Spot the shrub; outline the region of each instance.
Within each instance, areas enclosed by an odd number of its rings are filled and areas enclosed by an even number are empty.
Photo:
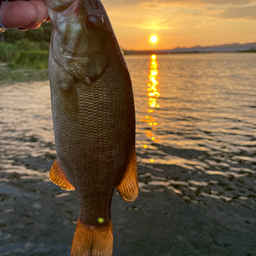
[[[40,51],[40,50],[44,51],[48,51],[49,49],[49,43],[42,41],[43,42],[38,42],[30,41],[27,39],[23,39],[21,40],[16,42],[16,46],[17,45],[19,51]]]
[[[44,41],[43,41],[39,43],[40,45],[40,50],[44,51],[48,51],[49,53],[49,43]]]
[[[49,22],[45,22],[37,29],[33,30],[21,31],[13,29],[7,30],[2,34],[5,40],[5,42],[14,43],[22,39],[26,39],[25,38],[31,41],[42,42],[42,41],[46,42],[50,42],[51,32],[52,28],[52,24]]]
[[[31,41],[35,41],[40,42],[44,41],[46,42],[50,42],[51,32],[52,28],[52,24],[49,22],[44,22],[38,29],[25,31],[24,34],[25,34],[24,37]]]
[[[18,56],[13,63],[8,65],[11,68],[24,68],[43,69],[47,69],[48,67],[48,51],[22,51]]]
[[[10,62],[14,60],[18,53],[19,52],[18,49],[17,45],[14,45],[10,43],[1,42],[0,45],[0,61],[5,62]]]
[[[22,31],[21,31],[14,29],[9,29],[11,30],[7,30],[2,34],[4,38],[5,42],[10,43],[14,43],[19,40],[23,39],[25,37],[25,33]]]
[[[30,41],[27,39],[23,39],[19,41],[18,40],[15,44],[17,45],[19,51],[35,51],[40,50],[40,46],[38,42],[34,42]]]

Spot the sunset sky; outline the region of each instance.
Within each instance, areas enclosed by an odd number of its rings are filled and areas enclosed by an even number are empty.
[[[101,0],[105,6],[119,42],[122,48],[135,50],[150,49],[170,49],[178,47],[190,47],[198,45],[204,46],[231,43],[241,43],[256,42],[256,0],[157,0]],[[158,36],[158,42],[154,44],[150,43],[150,37],[154,34]]]

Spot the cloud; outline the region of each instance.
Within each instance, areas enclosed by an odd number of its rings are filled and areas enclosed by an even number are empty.
[[[108,6],[122,7],[127,6],[144,6],[150,8],[159,8],[159,7],[172,5],[187,6],[201,7],[206,5],[225,6],[225,5],[238,6],[252,4],[256,4],[256,0],[242,0],[244,1],[238,0],[105,0],[104,4],[105,3]]]
[[[125,11],[127,16],[130,16],[130,20],[134,19],[136,14],[141,17],[148,14],[150,12],[154,12],[156,17],[158,16],[157,22],[163,21],[163,18],[173,20],[174,17],[179,19],[184,18],[188,19],[193,18],[212,18],[230,20],[238,19],[249,20],[256,20],[256,0],[183,0],[105,0],[106,7],[110,9],[112,12],[121,13]],[[144,22],[142,23],[134,23],[139,27],[159,29],[161,26],[164,30],[173,27],[165,24],[164,25],[156,24],[149,24],[149,22]],[[165,15],[163,16],[163,10],[165,10]]]
[[[215,16],[222,19],[237,19],[252,20],[256,20],[256,6],[249,6],[245,7],[236,7],[230,8],[222,12]]]

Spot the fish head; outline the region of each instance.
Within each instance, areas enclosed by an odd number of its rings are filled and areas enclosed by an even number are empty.
[[[124,57],[120,55],[121,51],[115,36],[107,14],[102,4],[99,0],[48,0],[44,0],[47,7],[50,18],[53,24],[53,28],[51,42],[50,50],[54,60],[63,67],[72,75],[86,84],[91,84],[103,74],[107,65],[108,57],[115,52],[122,58]]]

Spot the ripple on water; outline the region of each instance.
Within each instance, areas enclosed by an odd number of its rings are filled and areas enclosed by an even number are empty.
[[[154,62],[148,57],[148,73],[147,82],[137,79],[136,75],[139,69],[134,64],[135,58],[127,58],[128,65],[131,71],[134,86],[137,111],[137,147],[139,167],[139,176],[141,189],[150,191],[155,190],[167,190],[171,189],[185,200],[193,202],[206,202],[208,198],[244,205],[245,200],[248,205],[252,204],[256,196],[255,184],[256,176],[255,152],[256,118],[256,112],[252,110],[256,101],[256,90],[253,85],[256,77],[255,72],[256,65],[248,65],[256,57],[246,55],[244,61],[237,62],[235,55],[226,55],[226,62],[223,66],[223,55],[194,56],[197,61],[192,61],[193,57],[168,56],[158,56]],[[241,74],[236,76],[225,71],[225,65],[236,70],[236,74]],[[152,88],[157,94],[151,94]]]

